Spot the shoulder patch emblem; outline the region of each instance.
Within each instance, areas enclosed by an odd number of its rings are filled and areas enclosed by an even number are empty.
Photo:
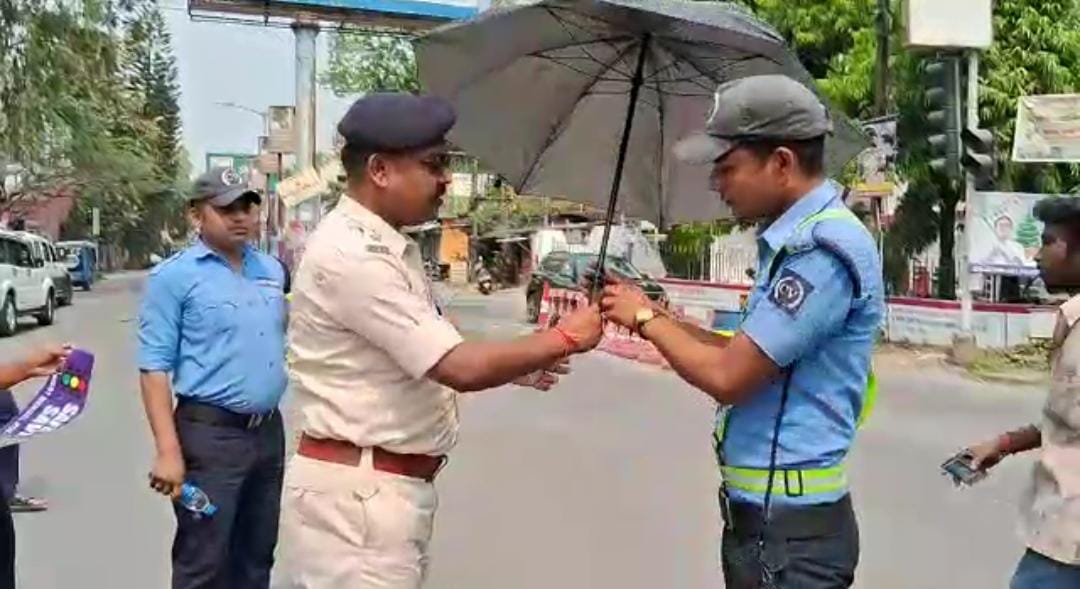
[[[772,287],[769,297],[770,301],[790,316],[795,317],[814,288],[807,280],[797,273],[789,269],[782,269],[779,278]]]

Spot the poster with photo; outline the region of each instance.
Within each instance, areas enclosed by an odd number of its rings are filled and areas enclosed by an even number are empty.
[[[972,197],[971,226],[967,229],[971,272],[991,274],[1030,277],[1039,274],[1034,258],[1041,244],[1042,224],[1033,216],[1033,208],[1038,201],[1055,195],[1014,193],[978,192]]]

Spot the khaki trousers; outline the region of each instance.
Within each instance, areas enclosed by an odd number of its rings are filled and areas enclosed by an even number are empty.
[[[433,485],[425,481],[373,470],[371,451],[364,450],[360,465],[355,467],[320,461],[297,455],[291,459],[285,475],[279,544],[283,587],[293,589],[417,589],[424,583],[428,562],[427,551],[431,536],[437,499]]]

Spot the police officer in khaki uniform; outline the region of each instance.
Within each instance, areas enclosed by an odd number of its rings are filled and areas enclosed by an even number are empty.
[[[302,422],[298,449],[287,470],[282,510],[281,556],[287,588],[415,588],[423,583],[436,503],[432,482],[458,437],[457,392],[477,391],[515,382],[549,388],[564,358],[594,348],[601,336],[601,318],[595,305],[566,316],[557,327],[504,343],[465,342],[434,302],[417,245],[399,230],[433,218],[450,181],[444,136],[456,121],[452,106],[437,97],[377,93],[356,101],[338,126],[347,143],[341,154],[348,179],[345,196],[311,236],[296,277],[290,328],[291,369]],[[539,382],[519,380],[540,373]]]

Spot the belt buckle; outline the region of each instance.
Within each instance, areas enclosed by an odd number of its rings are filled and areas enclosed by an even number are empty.
[[[726,489],[726,485],[722,483],[720,486],[718,494],[718,500],[722,518],[724,522],[724,530],[731,532],[734,532],[734,525],[733,516],[730,499]]]
[[[267,415],[263,414],[251,414],[248,418],[246,429],[250,430],[258,428],[264,421]]]

